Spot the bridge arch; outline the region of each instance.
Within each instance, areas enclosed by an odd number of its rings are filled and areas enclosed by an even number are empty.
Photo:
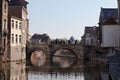
[[[54,55],[57,50],[63,49],[67,49],[74,53],[75,56],[79,59],[83,59],[83,53],[79,51],[81,50],[79,50],[75,47],[72,45],[56,45],[53,50],[51,54],[52,55]]]
[[[31,46],[33,47],[28,47],[27,49],[26,56],[27,54],[26,59],[26,60],[28,63],[28,65],[43,66],[45,65],[48,64],[47,58],[48,60],[49,56],[49,48],[46,46],[43,47],[42,45],[42,47],[38,46]],[[42,54],[41,58],[42,58],[41,60],[43,61],[43,53],[44,55],[44,60],[45,58],[44,63],[43,65],[38,65],[40,64],[35,65],[35,62],[34,64],[36,58],[34,58],[36,54],[37,55],[40,56]],[[33,59],[34,61],[34,62],[32,61]],[[40,59],[40,58],[39,57],[39,59]]]
[[[76,59],[74,63],[73,64],[77,62],[79,58],[80,59],[83,59],[83,55],[75,46],[71,45],[57,45],[55,46],[54,46],[53,50],[50,55],[50,60],[52,64],[53,62],[53,57],[57,51],[62,50],[60,49],[65,49],[70,51],[71,52],[72,52],[75,57],[74,58]]]

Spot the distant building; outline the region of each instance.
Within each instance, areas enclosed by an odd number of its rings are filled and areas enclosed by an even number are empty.
[[[9,5],[9,27],[8,25],[9,30],[9,34],[8,38],[10,42],[9,44],[9,48],[8,53],[9,57],[7,58],[10,58],[11,61],[18,60],[22,60],[20,59],[25,60],[26,58],[26,54],[25,56],[26,52],[26,43],[28,39],[28,33],[29,29],[28,31],[29,27],[28,28],[29,24],[28,26],[29,21],[28,23],[29,20],[27,18],[27,13],[28,15],[27,10],[27,5],[23,5],[27,3],[26,2],[25,0],[10,0]]]
[[[46,34],[35,34],[30,38],[32,39],[30,39],[32,43],[37,44],[50,44],[50,37]]]
[[[100,16],[99,21],[100,33],[100,37],[101,47],[118,47],[119,45],[119,38],[120,40],[119,36],[120,38],[119,34],[120,30],[120,26],[118,24],[118,9],[114,8],[101,8]]]
[[[84,35],[82,37],[82,43],[86,46],[99,46],[99,42],[98,37],[99,33],[98,32],[99,28],[95,26],[86,26],[85,28]]]
[[[4,56],[2,57],[4,61],[7,57],[7,48],[8,38],[7,40],[8,32],[8,27],[7,29],[8,23],[8,0],[0,0],[0,52],[1,56]]]
[[[72,35],[69,40],[70,45],[71,44],[75,44],[75,40],[76,41],[74,37]]]
[[[51,44],[55,45],[56,44],[69,44],[69,41],[65,38],[61,39],[55,39],[51,40]]]

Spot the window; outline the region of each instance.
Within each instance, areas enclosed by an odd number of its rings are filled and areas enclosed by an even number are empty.
[[[4,29],[8,28],[6,26],[6,19],[4,19]]]
[[[12,39],[11,37],[12,41],[12,44],[14,44],[14,34],[12,34]]]
[[[19,22],[19,29],[21,29],[21,22]]]
[[[5,1],[4,4],[4,11],[6,14],[7,5]]]
[[[6,46],[6,39],[4,39],[4,49]]]
[[[12,20],[12,27],[14,30],[14,20]]]
[[[21,43],[21,35],[19,35],[19,43]]]
[[[18,29],[18,21],[16,21],[16,29]]]
[[[18,42],[18,35],[16,35],[16,45]]]

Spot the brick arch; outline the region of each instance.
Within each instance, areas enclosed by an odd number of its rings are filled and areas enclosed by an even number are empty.
[[[40,50],[43,51],[44,54],[46,55],[46,59],[49,58],[48,51],[46,50],[46,48],[41,48],[41,47],[32,47],[28,49],[27,53],[26,54],[27,56],[26,56],[26,60],[28,62],[29,65],[32,65],[32,62],[31,62],[31,57],[33,53],[36,51],[38,51]],[[46,61],[47,61],[47,60]]]
[[[72,51],[70,52],[74,52],[73,53],[76,57],[78,59],[83,59],[83,54],[76,48],[70,45],[57,45],[59,46],[55,46],[53,49],[52,53],[50,54],[51,56],[49,57],[52,57],[55,53],[57,51],[61,49],[66,49]]]

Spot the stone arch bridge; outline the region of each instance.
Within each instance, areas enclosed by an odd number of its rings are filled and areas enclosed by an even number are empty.
[[[45,54],[47,59],[51,59],[52,57],[55,53],[57,51],[61,49],[66,49],[74,53],[75,57],[78,59],[83,59],[84,55],[83,56],[82,48],[80,44],[57,44],[53,45],[41,44],[38,45],[34,44],[28,44],[27,46],[26,59],[27,62],[31,63],[31,58],[32,54],[36,51],[41,51]]]

